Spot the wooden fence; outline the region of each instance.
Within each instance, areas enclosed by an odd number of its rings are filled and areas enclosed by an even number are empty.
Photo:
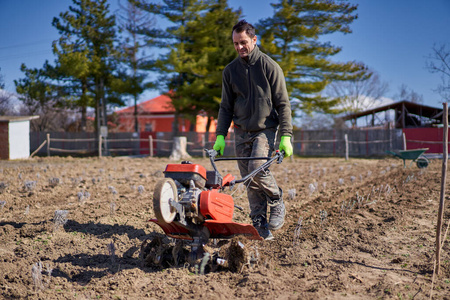
[[[364,157],[383,156],[389,150],[403,149],[403,137],[401,129],[375,129],[369,130],[350,129],[346,130],[299,130],[294,132],[293,140],[294,144],[295,154],[303,156],[336,156],[345,157],[347,152],[348,156],[356,157]]]
[[[77,156],[101,156],[105,155],[118,156],[130,155],[169,156],[172,150],[173,138],[172,133],[141,133],[139,136],[134,133],[120,133],[110,134],[106,137],[99,136],[97,137],[92,133],[69,133],[59,132],[49,133],[31,132],[30,136],[32,152],[30,156],[38,155],[43,156],[60,155],[64,156],[68,155]],[[196,156],[201,156],[205,154],[203,149],[208,148],[212,148],[214,141],[206,141],[204,134],[190,133],[182,133],[188,138],[187,147],[188,152]]]
[[[94,133],[79,133],[57,132],[48,133],[36,132],[30,132],[30,147],[33,152],[32,155],[49,156],[53,155],[92,156],[112,155],[110,156],[139,155],[160,156],[165,157],[171,154],[173,143],[173,134],[169,132],[143,132],[138,135],[134,133],[109,133],[107,138],[96,137]],[[364,130],[347,130],[295,130],[292,140],[294,148],[294,154],[301,156],[315,156],[362,157],[385,156],[387,150],[403,149],[403,134],[401,129],[382,129]],[[194,156],[203,156],[205,148],[212,149],[215,139],[215,134],[209,133],[183,132],[178,135],[187,137],[187,152]],[[234,134],[230,133],[226,139],[225,156],[234,156]]]

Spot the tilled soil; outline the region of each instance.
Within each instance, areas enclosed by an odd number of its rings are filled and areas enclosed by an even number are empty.
[[[160,158],[37,158],[26,161],[2,161],[0,167],[0,298],[11,299],[234,299],[260,298],[265,299],[430,299],[450,299],[450,238],[445,235],[441,255],[441,273],[433,281],[437,216],[441,185],[442,161],[433,159],[427,169],[419,169],[414,164],[404,169],[401,159],[352,159],[346,162],[343,158],[286,159],[270,168],[284,192],[288,214],[283,228],[274,232],[275,241],[249,241],[241,238],[225,244],[222,249],[216,244],[207,245],[225,253],[241,253],[242,261],[204,269],[186,263],[158,265],[146,264],[142,257],[141,245],[156,238],[166,239],[157,225],[147,221],[154,217],[152,206],[153,187],[162,177],[166,164],[174,162]],[[235,203],[245,211],[235,210],[235,222],[251,224],[244,185],[224,192],[232,193]],[[239,177],[236,162],[218,162],[219,171],[224,175],[230,173]],[[445,198],[444,232],[450,216],[449,197]],[[193,162],[212,169],[207,159],[193,158]]]

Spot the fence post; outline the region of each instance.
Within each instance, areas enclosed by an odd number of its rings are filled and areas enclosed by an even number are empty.
[[[99,158],[103,157],[102,156],[102,137],[100,133],[99,137],[98,148]]]
[[[32,158],[35,154],[39,152],[39,150],[43,148],[43,147],[47,142],[47,140],[45,140],[29,157],[30,158]]]
[[[301,138],[300,151],[300,155],[305,154],[303,153],[304,149],[304,145],[305,143],[303,142],[304,136],[304,132],[303,130],[299,131],[301,132]]]
[[[149,153],[150,157],[153,157],[153,140],[152,135],[150,135],[148,136],[149,142]]]
[[[347,161],[349,158],[349,151],[348,138],[348,134],[346,134],[344,135],[345,145],[345,160]]]
[[[47,156],[50,156],[50,135],[51,134],[47,133]]]
[[[205,136],[206,135],[202,134],[202,157],[205,158],[206,158],[206,154],[204,150],[206,146],[205,137]]]
[[[403,150],[407,150],[406,136],[404,132],[402,133],[403,145]]]
[[[368,134],[368,130],[366,130],[366,155],[368,158],[369,154],[369,141]],[[374,115],[373,117],[372,115],[372,123],[373,121]]]
[[[444,109],[443,114],[443,122],[444,126],[443,139],[443,161],[442,165],[441,188],[439,205],[437,225],[436,240],[436,273],[439,277],[440,271],[440,255],[442,246],[441,243],[441,231],[444,213],[445,195],[445,191],[447,171],[448,149],[448,107],[446,102],[442,104]],[[445,235],[444,237],[443,237],[445,242]]]
[[[333,156],[337,155],[336,154],[336,131],[337,130],[333,129]]]
[[[389,142],[387,143],[390,143],[386,146],[388,146],[388,150],[391,151],[392,151],[392,140],[390,126],[388,126],[387,131],[387,136],[388,136],[387,138]]]

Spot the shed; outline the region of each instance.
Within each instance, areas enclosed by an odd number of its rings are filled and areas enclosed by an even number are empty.
[[[441,109],[404,100],[399,102],[398,102],[351,114],[339,118],[345,121],[351,120],[353,127],[356,127],[357,119],[364,117],[370,117],[367,127],[386,126],[386,118],[382,116],[389,111],[395,111],[394,128],[408,128],[431,127],[434,125],[441,123],[443,109]]]
[[[30,155],[30,120],[36,119],[40,116],[0,116],[0,159],[8,160],[13,159],[27,159]]]
[[[352,121],[352,128],[357,128],[357,120],[364,117],[369,119],[364,126],[366,130],[377,128],[396,129],[400,129],[404,138],[404,150],[411,150],[415,149],[428,148],[426,154],[435,153],[443,153],[443,148],[442,144],[443,136],[442,120],[443,114],[443,109],[433,107],[404,100],[364,111],[347,115],[341,118],[343,121]],[[388,113],[395,118],[387,117]]]

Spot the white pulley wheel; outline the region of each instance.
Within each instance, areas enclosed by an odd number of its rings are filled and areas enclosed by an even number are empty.
[[[177,192],[177,188],[175,183],[173,179],[169,178],[164,178],[157,183],[155,187],[153,198],[153,204],[154,212],[158,221],[167,223],[171,223],[175,219],[176,213],[176,209],[170,205],[169,200],[177,202],[178,200]]]

